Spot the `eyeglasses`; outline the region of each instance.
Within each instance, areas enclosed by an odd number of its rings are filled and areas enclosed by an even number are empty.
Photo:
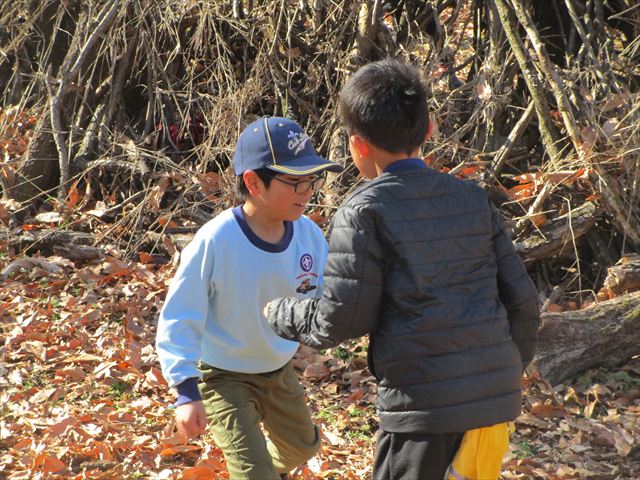
[[[284,180],[278,176],[274,176],[273,179],[285,184],[289,185],[294,187],[294,192],[298,194],[302,194],[307,193],[311,188],[314,192],[321,189],[325,184],[326,180],[326,176],[320,176],[312,180],[303,180],[296,182],[291,182]]]

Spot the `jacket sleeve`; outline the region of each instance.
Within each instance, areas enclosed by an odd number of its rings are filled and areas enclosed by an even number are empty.
[[[537,294],[537,289],[528,275],[523,263],[516,252],[511,239],[505,230],[498,211],[492,206],[493,245],[498,267],[498,286],[500,299],[506,308],[512,337],[519,349],[522,359],[524,370],[534,357],[537,343],[537,335],[540,319],[540,315]]]
[[[336,213],[332,222],[328,256],[324,271],[323,295],[317,299],[300,300],[293,298],[280,298],[270,302],[268,321],[275,332],[283,338],[297,341],[315,348],[327,348],[337,345],[345,339],[360,337],[373,331],[377,323],[383,286],[383,254],[376,232],[376,214],[372,211],[343,205]]]

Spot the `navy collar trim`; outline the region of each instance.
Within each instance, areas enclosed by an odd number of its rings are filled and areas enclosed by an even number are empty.
[[[250,242],[256,247],[270,253],[279,253],[285,251],[288,247],[292,239],[294,229],[293,222],[287,221],[284,222],[285,229],[285,233],[281,241],[277,243],[273,243],[267,242],[258,237],[251,229],[246,221],[241,205],[232,209],[233,214],[242,231]]]
[[[424,161],[418,158],[408,158],[396,161],[388,165],[383,171],[383,173],[397,173],[406,171],[410,170],[423,169],[427,167]]]

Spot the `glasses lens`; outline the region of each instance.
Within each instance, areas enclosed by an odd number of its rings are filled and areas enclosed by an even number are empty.
[[[324,186],[326,181],[326,177],[322,176],[321,176],[312,181],[312,187],[314,191],[315,191],[319,190]]]
[[[304,180],[293,183],[286,182],[278,179],[283,182],[294,186],[295,193],[302,194],[307,193],[312,188],[314,192],[320,189],[325,185],[326,179],[323,175],[313,180]]]
[[[307,193],[312,186],[312,182],[305,180],[294,183],[295,184],[294,191],[299,194],[302,194]]]

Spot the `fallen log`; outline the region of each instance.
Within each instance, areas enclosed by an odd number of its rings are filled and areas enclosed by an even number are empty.
[[[540,229],[533,232],[525,239],[515,243],[515,247],[525,264],[556,256],[566,255],[574,250],[576,241],[590,230],[604,211],[591,202],[586,202],[579,207],[566,214],[562,215],[543,225]]]
[[[47,229],[28,231],[22,231],[16,234],[13,230],[0,230],[0,242],[6,242],[9,247],[24,253],[31,253],[38,251],[46,255],[52,254],[54,246],[83,246],[92,245],[95,241],[94,236],[89,233],[58,229]]]
[[[75,262],[81,262],[83,263],[102,258],[103,257],[103,253],[101,249],[97,247],[81,245],[73,245],[63,246],[53,245],[53,252],[57,255],[66,258]]]
[[[555,313],[543,313],[539,333],[538,348],[535,363],[541,374],[552,386],[591,367],[602,366],[613,367],[640,353],[640,290],[603,302],[581,310]]]
[[[640,290],[640,255],[635,254],[625,256],[615,265],[609,268],[603,287],[613,294],[618,295],[632,291]]]

